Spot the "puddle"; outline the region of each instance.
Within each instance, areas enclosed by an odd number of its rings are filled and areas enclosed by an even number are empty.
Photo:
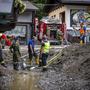
[[[13,81],[11,82],[9,88],[10,86],[10,90],[41,90],[37,85],[40,75],[37,73],[29,71],[30,72],[14,72],[15,74],[13,76]]]

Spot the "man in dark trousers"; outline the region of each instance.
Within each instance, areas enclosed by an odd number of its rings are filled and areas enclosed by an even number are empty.
[[[41,46],[40,52],[42,61],[43,71],[47,69],[46,67],[47,63],[47,59],[49,54],[50,46],[50,42],[48,40],[47,36],[44,36],[43,39]]]
[[[2,46],[0,42],[0,64],[5,67],[6,67],[5,63],[3,59],[2,50]]]
[[[29,40],[28,47],[29,59],[30,66],[32,63],[32,59],[35,53],[34,51],[35,41],[35,37],[31,37],[33,38]]]
[[[19,62],[19,58],[21,55],[19,48],[19,46],[16,41],[15,38],[14,39],[11,46],[10,45],[10,50],[12,54],[13,52],[13,66],[15,70],[18,70],[19,65],[18,60]]]

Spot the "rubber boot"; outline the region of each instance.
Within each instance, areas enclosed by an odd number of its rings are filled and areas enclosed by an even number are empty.
[[[39,59],[39,67],[43,66],[42,63],[41,59],[40,61]]]
[[[13,67],[15,70],[19,70],[19,67],[18,69],[19,65],[17,62],[14,62]]]
[[[38,54],[35,58],[36,64],[39,65],[39,57]]]
[[[32,64],[32,60],[29,60],[29,64],[31,65]]]
[[[81,39],[80,41],[80,45],[82,46],[83,45],[83,41]]]

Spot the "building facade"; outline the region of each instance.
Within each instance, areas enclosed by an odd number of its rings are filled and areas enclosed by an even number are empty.
[[[81,20],[79,20],[81,15],[83,15],[85,19],[88,23],[87,28],[89,37],[90,35],[90,30],[89,32],[90,28],[90,17],[89,10],[90,6],[89,8],[90,2],[89,0],[82,0],[84,1],[80,0],[76,1],[78,0],[57,0],[60,2],[57,2],[54,0],[51,1],[53,2],[49,1],[46,3],[56,4],[56,6],[50,7],[48,11],[48,15],[50,18],[54,18],[60,20],[61,23],[65,23],[66,25],[66,26],[68,33],[73,34],[73,36],[79,36],[79,31],[80,25],[79,21]],[[77,29],[76,33],[74,33],[74,29]],[[86,41],[90,42],[90,36],[89,39]],[[46,8],[48,8],[47,6]]]
[[[63,6],[58,8],[48,13],[49,17],[55,18],[60,20],[61,23],[64,23],[65,22],[67,26],[67,29],[74,29],[72,28],[75,24],[77,28],[79,25],[76,25],[79,24],[77,18],[78,20],[78,16],[74,15],[76,14],[80,13],[78,12],[82,10],[83,11],[86,13],[87,13],[87,10],[88,6],[81,6],[73,5],[75,6],[71,5],[65,5]],[[74,20],[73,21],[73,19],[74,19]],[[75,22],[76,20],[76,23]]]
[[[20,37],[20,40],[21,44],[27,44],[29,39],[33,36],[34,28],[33,29],[34,24],[33,26],[34,23],[33,22],[35,15],[35,14],[38,9],[37,7],[36,7],[31,3],[27,0],[22,1],[25,3],[26,7],[26,8],[25,12],[18,17],[16,26],[13,30],[5,32],[7,35],[12,36],[12,35],[18,37]]]

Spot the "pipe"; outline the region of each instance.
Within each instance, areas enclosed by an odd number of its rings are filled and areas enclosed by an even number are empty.
[[[63,48],[62,51],[61,49],[57,55],[53,55],[55,56],[48,61],[46,67],[45,65],[46,68],[51,64],[57,60],[57,58],[61,57],[64,50]]]

